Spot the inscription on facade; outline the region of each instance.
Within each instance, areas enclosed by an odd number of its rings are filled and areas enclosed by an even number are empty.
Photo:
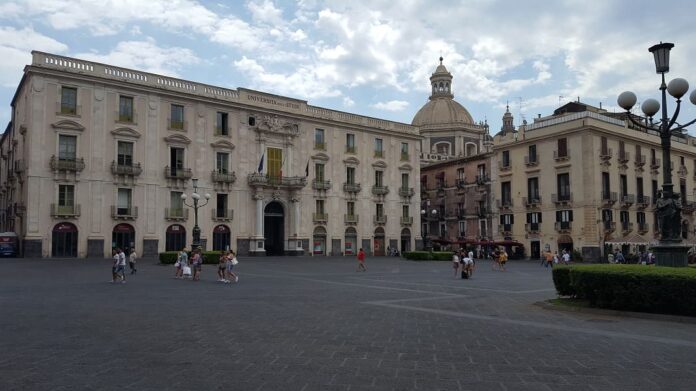
[[[291,108],[296,110],[300,110],[300,105],[295,103],[282,101],[277,99],[260,96],[254,95],[248,95],[248,99],[251,101],[268,104]]]

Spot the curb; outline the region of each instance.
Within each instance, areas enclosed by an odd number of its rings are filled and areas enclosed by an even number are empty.
[[[664,321],[681,323],[696,324],[696,317],[691,317],[685,316],[637,312],[613,310],[596,308],[591,308],[575,307],[553,304],[548,301],[542,301],[532,304],[546,310],[550,310],[581,313],[596,315],[614,316],[628,318],[635,318],[647,320]]]

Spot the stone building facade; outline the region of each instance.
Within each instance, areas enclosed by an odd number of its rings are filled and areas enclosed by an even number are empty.
[[[17,231],[25,256],[62,257],[107,257],[113,247],[133,247],[146,256],[190,246],[195,211],[185,205],[191,198],[195,178],[202,205],[197,216],[206,249],[233,249],[244,255],[285,254],[353,254],[361,247],[379,256],[388,245],[406,250],[414,247],[420,238],[419,193],[415,191],[419,178],[420,140],[417,127],[308,105],[306,101],[240,88],[234,90],[35,51],[32,64],[27,66],[12,103],[12,119],[0,141],[0,226],[0,230]]]
[[[498,238],[510,238],[524,243],[530,256],[536,259],[543,250],[575,249],[589,260],[599,260],[612,248],[631,244],[646,246],[656,241],[659,234],[654,211],[656,196],[662,185],[661,165],[671,162],[661,162],[660,139],[656,132],[635,129],[626,120],[625,114],[616,114],[578,102],[571,102],[559,108],[550,116],[537,118],[533,123],[523,125],[518,128],[508,127],[495,136],[494,152],[497,175],[495,212],[499,221]],[[673,170],[675,190],[681,193],[683,209],[682,235],[687,243],[694,243],[694,193],[696,189],[696,139],[689,136],[679,137],[673,138],[671,163]]]

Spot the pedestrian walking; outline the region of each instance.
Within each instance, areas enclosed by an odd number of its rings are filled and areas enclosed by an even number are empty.
[[[203,260],[202,259],[201,249],[200,247],[196,249],[195,248],[192,258],[192,263],[193,275],[192,280],[195,281],[199,281],[202,270],[202,264]]]
[[[126,261],[126,257],[122,249],[118,248],[117,249],[118,263],[117,274],[119,274],[121,279],[121,283],[125,283],[125,275]]]
[[[505,249],[503,248],[500,254],[499,258],[500,268],[502,272],[506,271],[505,266],[506,263],[508,259],[508,255]]]
[[[473,273],[473,268],[474,262],[472,258],[470,258],[468,254],[464,255],[463,253],[462,256],[462,276],[461,278],[467,279],[472,277]]]
[[[564,249],[562,255],[561,259],[564,264],[565,265],[569,265],[570,263],[571,258],[569,252]]]
[[[130,253],[129,256],[129,266],[131,271],[131,275],[137,273],[136,265],[137,259],[137,254],[134,248],[132,248]]]
[[[549,249],[545,254],[543,258],[543,262],[545,267],[547,268],[549,267],[553,267],[553,255]]]
[[[500,269],[500,253],[499,249],[496,248],[492,253],[493,264],[492,265],[492,270]]]
[[[183,278],[184,276],[184,268],[189,266],[188,263],[188,255],[186,251],[186,248],[182,248],[180,252],[178,254],[177,260],[175,264],[176,269],[175,274],[175,278]]]
[[[118,253],[115,248],[112,251],[113,262],[112,265],[112,278],[111,283],[116,283],[118,278],[118,272],[119,257]]]
[[[624,255],[623,255],[621,250],[617,250],[615,257],[615,262],[621,264],[625,263],[626,262],[625,259]]]
[[[557,251],[554,251],[554,254],[552,260],[552,267],[558,264],[559,262],[559,257]]]
[[[228,283],[229,281],[225,279],[226,270],[227,268],[228,254],[227,252],[220,254],[218,265],[218,272],[217,270],[218,278],[218,282]]]
[[[460,265],[460,259],[458,254],[459,253],[455,251],[452,258],[453,264],[454,273],[455,279],[457,276],[459,271]]]
[[[232,251],[228,251],[227,254],[226,267],[227,267],[226,271],[227,275],[227,283],[231,282],[233,277],[235,282],[238,282],[239,278],[238,277],[233,271],[234,265],[235,267],[238,263],[238,259],[237,261],[236,254]]]
[[[358,265],[358,269],[355,271],[365,271],[367,270],[365,266],[365,253],[361,247],[357,255]]]

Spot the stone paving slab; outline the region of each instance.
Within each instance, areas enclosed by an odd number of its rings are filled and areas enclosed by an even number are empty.
[[[462,280],[454,276],[449,262],[409,262],[395,258],[367,259],[368,272],[356,273],[353,258],[288,258],[240,259],[238,284],[216,283],[214,266],[205,266],[201,282],[175,280],[172,267],[141,260],[138,275],[128,276],[126,284],[110,284],[110,262],[103,260],[0,260],[4,273],[0,283],[0,353],[0,390],[49,389],[189,390],[194,389],[275,390],[644,390],[692,390],[696,380],[696,327],[690,324],[603,315],[546,311],[532,304],[555,297],[550,271],[533,262],[511,262],[507,272],[492,271],[487,262],[479,262],[473,280]]]

